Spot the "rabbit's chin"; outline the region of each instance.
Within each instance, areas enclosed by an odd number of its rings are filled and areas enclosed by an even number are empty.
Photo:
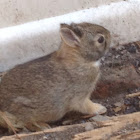
[[[93,57],[92,55],[92,60],[95,62],[97,62],[101,60],[108,52],[109,51],[104,51],[106,52],[94,52]]]

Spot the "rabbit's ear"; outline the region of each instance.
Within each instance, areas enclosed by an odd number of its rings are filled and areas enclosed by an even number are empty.
[[[61,26],[60,33],[62,40],[68,45],[72,47],[80,46],[80,37],[76,34],[69,28]]]

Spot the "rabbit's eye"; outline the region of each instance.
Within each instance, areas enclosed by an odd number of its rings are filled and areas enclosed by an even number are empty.
[[[98,40],[99,43],[103,43],[104,41],[104,37],[102,35]]]

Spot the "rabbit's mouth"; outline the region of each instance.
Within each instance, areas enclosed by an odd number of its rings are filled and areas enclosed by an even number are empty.
[[[104,53],[100,52],[91,52],[93,53],[88,53],[86,57],[85,55],[85,59],[92,62],[93,61],[97,61],[101,59],[104,55]]]

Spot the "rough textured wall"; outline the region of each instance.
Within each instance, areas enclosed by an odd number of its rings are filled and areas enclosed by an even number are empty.
[[[112,2],[124,1],[122,0],[69,0],[71,1],[67,0],[0,0],[0,28],[8,26],[10,26],[27,22],[44,18],[53,17],[51,16],[56,16],[79,10],[84,9],[90,8],[92,7],[96,7],[100,5],[108,4]]]

